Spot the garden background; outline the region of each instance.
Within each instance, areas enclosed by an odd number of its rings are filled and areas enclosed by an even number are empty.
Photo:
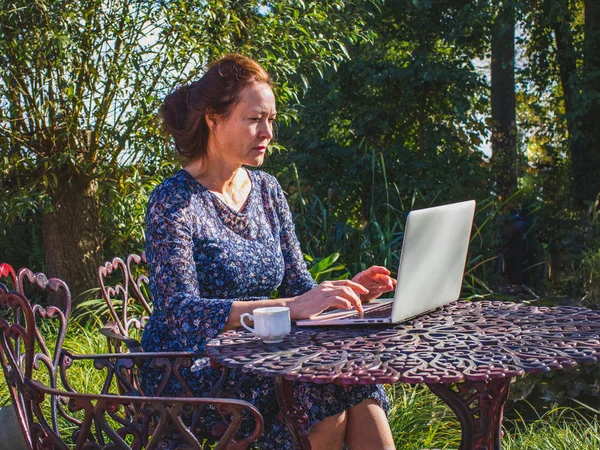
[[[198,79],[207,63],[230,51],[257,58],[274,77],[278,104],[278,134],[263,169],[276,176],[286,191],[307,260],[318,280],[346,276],[375,263],[396,271],[405,218],[408,210],[474,198],[479,202],[462,295],[467,297],[600,307],[600,205],[600,0],[404,0],[372,1],[80,0],[0,0],[0,262],[27,267],[66,280],[80,305],[70,332],[71,348],[90,353],[104,345],[96,330],[104,318],[97,302],[97,267],[105,260],[143,250],[145,205],[152,189],[181,165],[155,117],[163,97],[178,84]],[[598,448],[598,369],[582,368],[546,376],[526,377],[514,386],[507,422],[506,448]],[[393,425],[399,448],[456,447],[458,428],[450,413],[424,390],[396,387]]]

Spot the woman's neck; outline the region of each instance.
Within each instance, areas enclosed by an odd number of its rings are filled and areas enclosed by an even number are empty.
[[[218,164],[208,159],[198,161],[192,161],[183,168],[195,179],[207,189],[212,192],[233,209],[239,210],[245,203],[251,190],[251,183],[248,172],[240,166],[234,167],[228,167],[224,164]]]
[[[194,177],[194,178],[208,189],[214,192],[220,193],[231,192],[235,191],[239,185],[243,183],[247,177],[244,171],[240,172],[241,166],[229,167],[227,165],[219,163],[208,158],[203,158],[205,159],[192,161],[183,168]]]

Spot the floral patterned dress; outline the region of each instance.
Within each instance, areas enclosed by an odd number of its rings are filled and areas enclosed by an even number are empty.
[[[276,287],[282,298],[303,294],[316,285],[307,270],[295,232],[291,214],[282,190],[275,178],[261,171],[249,172],[252,185],[248,199],[240,211],[233,210],[198,182],[184,169],[155,188],[148,205],[146,223],[147,256],[154,310],[144,330],[142,344],[145,351],[203,351],[208,340],[217,336],[224,328],[233,302],[267,299]],[[390,407],[383,388],[377,385],[349,387],[303,383],[296,383],[294,390],[298,404],[305,409],[309,418],[309,427],[368,398],[376,399],[386,410]],[[253,403],[262,414],[265,422],[265,434],[257,443],[258,448],[283,449],[292,447],[290,435],[278,418],[279,410],[271,378],[248,374],[241,389],[236,391],[237,397]],[[206,359],[200,359],[185,375],[198,397],[206,395],[221,373],[210,367]],[[147,393],[155,392],[160,382],[159,374],[148,367],[142,373],[143,386]],[[173,383],[165,394],[176,395],[182,391],[181,385]],[[232,383],[241,377],[240,371],[232,371]]]

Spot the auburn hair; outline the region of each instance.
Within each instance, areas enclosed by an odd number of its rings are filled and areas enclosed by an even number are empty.
[[[206,120],[206,115],[214,115],[217,121],[224,119],[228,116],[239,101],[240,92],[251,83],[265,83],[272,87],[272,78],[260,64],[249,58],[239,54],[229,54],[209,65],[204,75],[199,79],[186,85],[182,85],[166,97],[160,110],[159,114],[166,132],[173,138],[178,155],[190,160],[204,157],[207,152],[209,126]]]

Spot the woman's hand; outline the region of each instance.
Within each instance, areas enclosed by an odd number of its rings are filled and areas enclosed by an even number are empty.
[[[353,308],[362,313],[363,309],[361,300],[359,295],[369,295],[369,290],[360,284],[349,280],[338,280],[336,281],[325,281],[304,294],[294,298],[294,299],[286,305],[290,307],[290,312],[292,320],[307,318],[312,318],[328,308],[333,307],[349,310]]]
[[[384,267],[380,266],[373,266],[361,272],[352,278],[353,281],[367,288],[369,292],[366,294],[361,294],[361,298],[362,302],[367,303],[377,298],[384,293],[395,290],[396,284],[396,279],[390,277],[390,271]]]

